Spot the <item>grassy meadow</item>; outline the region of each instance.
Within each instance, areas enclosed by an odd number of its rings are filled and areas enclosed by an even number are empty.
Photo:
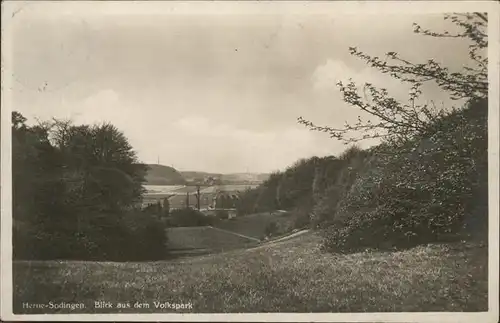
[[[194,308],[177,312],[359,312],[464,311],[487,311],[487,246],[479,243],[432,244],[397,252],[374,252],[368,251],[346,255],[323,253],[318,249],[320,237],[315,233],[311,232],[288,240],[264,245],[249,249],[159,262],[129,263],[61,261],[14,261],[14,313],[47,313],[48,310],[22,309],[21,302],[44,303],[50,300],[54,302],[83,302],[87,308],[70,312],[170,312],[174,310],[154,308],[153,301],[191,302]],[[95,300],[123,303],[147,302],[151,304],[150,309],[93,309]]]

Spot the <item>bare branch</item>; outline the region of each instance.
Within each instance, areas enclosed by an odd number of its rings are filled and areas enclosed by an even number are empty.
[[[471,41],[469,48],[469,56],[474,66],[465,66],[461,72],[453,72],[431,59],[423,63],[413,63],[401,57],[395,52],[388,52],[383,62],[379,57],[368,55],[354,47],[349,48],[350,54],[363,60],[370,66],[377,69],[383,74],[387,74],[400,81],[412,84],[411,88],[408,103],[402,103],[389,96],[386,90],[377,88],[369,83],[365,83],[363,89],[363,97],[359,95],[357,85],[351,81],[345,85],[340,82],[338,84],[344,100],[349,105],[374,117],[379,121],[362,120],[359,116],[357,122],[351,124],[347,123],[343,128],[338,128],[316,125],[300,117],[297,121],[311,130],[328,133],[331,137],[349,143],[367,139],[380,138],[388,142],[396,141],[401,142],[427,131],[429,124],[457,109],[447,110],[443,107],[437,108],[432,101],[432,106],[417,103],[421,93],[421,84],[428,82],[434,82],[444,90],[450,93],[452,99],[483,99],[488,97],[488,58],[481,56],[488,44],[486,29],[488,20],[485,13],[459,13],[443,17],[460,27],[463,31],[452,35],[446,31],[439,33],[424,29],[417,24],[414,24],[414,33],[435,37],[461,38]]]

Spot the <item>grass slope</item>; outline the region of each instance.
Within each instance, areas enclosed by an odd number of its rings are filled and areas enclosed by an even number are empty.
[[[167,230],[167,234],[169,241],[169,249],[174,250],[205,249],[216,251],[227,250],[244,247],[252,245],[255,245],[255,241],[251,239],[227,232],[221,231],[208,226],[204,226],[202,227],[186,227],[170,228]]]
[[[141,263],[75,262],[14,262],[14,313],[51,312],[47,310],[22,310],[22,302],[44,303],[50,300],[57,302],[80,301],[86,303],[86,309],[70,312],[173,312],[171,309],[155,309],[153,301],[191,302],[194,309],[177,312],[340,312],[483,311],[487,310],[487,246],[460,243],[422,246],[408,250],[394,253],[366,252],[348,255],[325,254],[318,250],[318,236],[308,233],[293,239],[252,249],[161,262]],[[95,310],[92,305],[95,300],[109,301],[114,304],[139,301],[151,303],[150,309],[119,309]]]
[[[270,222],[274,222],[277,224],[279,232],[285,232],[290,231],[293,224],[293,218],[288,213],[279,214],[267,212],[237,217],[233,219],[220,221],[213,225],[216,227],[259,239],[263,239],[265,236],[265,231]]]

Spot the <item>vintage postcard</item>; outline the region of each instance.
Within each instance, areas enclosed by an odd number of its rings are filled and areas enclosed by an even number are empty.
[[[262,1],[2,1],[1,220],[1,320],[12,321],[244,321],[321,322],[496,322],[498,318],[499,114],[499,3],[492,1],[368,1]]]

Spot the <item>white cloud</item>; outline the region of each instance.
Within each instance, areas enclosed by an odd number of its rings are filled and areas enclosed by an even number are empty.
[[[279,132],[273,131],[251,131],[199,116],[190,116],[177,121],[174,126],[176,138],[183,138],[178,141],[170,141],[165,148],[171,152],[170,159],[174,165],[178,163],[174,159],[181,158],[186,161],[186,154],[190,154],[193,158],[183,163],[182,170],[196,167],[197,159],[203,158],[206,169],[224,169],[228,172],[233,171],[241,171],[241,165],[247,165],[250,171],[263,172],[284,168],[301,158],[316,155],[325,155],[332,154],[339,149],[342,145],[324,135],[312,132],[297,125]],[[185,147],[189,147],[189,151],[181,152]]]
[[[105,89],[94,92],[81,100],[68,99],[66,95],[56,95],[52,102],[49,101],[51,93],[42,93],[36,98],[36,102],[31,111],[22,111],[32,121],[32,119],[48,120],[54,117],[60,119],[69,119],[78,124],[87,123],[92,123],[106,121],[122,121],[124,115],[122,110],[123,104],[118,93],[112,89]]]
[[[322,90],[330,90],[334,88],[339,81],[346,81],[348,77],[351,77],[356,73],[342,61],[332,59],[328,59],[326,63],[317,67],[314,72],[312,77],[313,81],[313,85],[315,89]]]
[[[111,89],[107,89],[99,91],[88,97],[83,101],[83,111],[87,114],[99,117],[97,118],[105,119],[106,115],[113,114],[113,118],[120,104],[120,97],[117,92]]]
[[[105,122],[111,122],[120,128],[126,127],[130,119],[130,115],[127,114],[126,105],[121,98],[119,93],[113,89],[102,89],[91,94],[79,102],[62,100],[61,105],[63,105],[68,119],[69,118],[78,124],[89,124]]]
[[[34,12],[30,19],[28,7],[16,16],[17,24],[13,45],[16,77],[25,84],[16,83],[15,107],[30,119],[37,116],[43,119],[72,117],[77,123],[111,122],[124,132],[144,162],[155,162],[159,156],[161,161],[183,169],[221,171],[243,171],[247,166],[254,171],[267,171],[289,165],[299,158],[316,154],[339,153],[345,147],[323,133],[310,132],[295,122],[300,115],[320,125],[342,126],[345,121],[355,121],[360,111],[344,104],[335,83],[350,77],[360,83],[368,81],[387,88],[393,95],[393,88],[408,96],[399,83],[349,56],[347,46],[356,46],[376,56],[393,49],[416,63],[423,57],[436,57],[459,66],[467,60],[455,57],[460,50],[439,40],[412,36],[411,22],[431,19],[426,16],[419,20],[405,15],[384,16],[381,25],[379,15],[354,17],[332,13],[323,15],[267,15],[256,17],[249,15],[220,17],[203,15],[190,17],[134,16],[87,15],[82,12],[64,16],[44,6],[44,14]],[[50,85],[47,92],[38,92],[38,87],[46,81]],[[56,25],[45,13],[59,17]],[[436,18],[433,26],[440,27],[441,16]],[[435,92],[444,96],[443,90]]]

